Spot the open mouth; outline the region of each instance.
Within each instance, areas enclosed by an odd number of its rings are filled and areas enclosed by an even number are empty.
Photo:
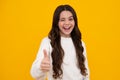
[[[71,27],[63,27],[64,30],[70,30]]]

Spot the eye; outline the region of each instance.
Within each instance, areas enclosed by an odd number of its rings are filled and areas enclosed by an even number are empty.
[[[60,19],[60,21],[65,21],[65,19]]]
[[[61,19],[61,21],[66,21],[63,19]]]
[[[69,21],[75,20],[73,18],[69,18]]]

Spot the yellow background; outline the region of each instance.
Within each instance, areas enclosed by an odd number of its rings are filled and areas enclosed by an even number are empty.
[[[35,58],[42,38],[46,36],[51,28],[52,19],[53,13],[56,7],[60,4],[70,4],[74,8],[77,13],[79,25],[79,27],[82,33],[82,37],[84,42],[86,43],[87,49],[87,53],[90,71],[90,76],[91,80],[120,80],[120,27],[120,1],[118,0],[42,0],[0,0],[0,80],[33,80],[30,74],[30,70],[32,63],[33,62]]]

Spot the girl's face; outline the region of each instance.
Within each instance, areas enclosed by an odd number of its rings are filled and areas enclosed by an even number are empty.
[[[75,23],[72,13],[69,11],[62,11],[60,14],[60,16],[58,24],[60,31],[60,35],[64,37],[70,37],[70,35],[74,27]]]

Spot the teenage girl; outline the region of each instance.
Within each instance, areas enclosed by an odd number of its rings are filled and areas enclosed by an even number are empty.
[[[78,27],[76,12],[74,10],[70,5],[61,5],[56,8],[56,9],[53,16],[52,28],[47,37],[45,37],[42,41],[36,58],[32,65],[31,69],[31,73],[32,77],[36,79],[37,80],[44,80],[47,73],[48,80],[89,80],[89,72],[87,60],[86,54],[86,50],[84,42],[81,39],[81,33]]]

